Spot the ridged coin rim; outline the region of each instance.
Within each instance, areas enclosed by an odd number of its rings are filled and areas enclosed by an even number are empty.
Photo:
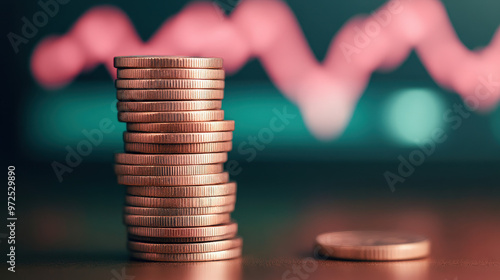
[[[232,150],[232,141],[228,141],[224,142],[212,142],[206,143],[184,144],[165,144],[143,143],[124,143],[124,148],[126,152],[140,153],[151,154],[190,154],[213,153],[228,152]]]
[[[116,79],[115,82],[115,87],[118,89],[224,89],[225,85],[225,80],[206,80],[184,79]]]
[[[176,56],[118,56],[114,58],[114,67],[119,68],[196,68],[194,69],[201,68],[218,69],[223,67],[223,59],[216,57],[198,57]]]
[[[166,197],[146,197],[134,196],[126,195],[125,200],[127,205],[144,207],[159,208],[186,208],[207,207],[220,206],[224,205],[233,204],[236,202],[236,194],[221,196],[202,197],[176,198]]]
[[[222,173],[204,174],[196,175],[174,176],[143,176],[121,175],[117,175],[117,179],[118,183],[123,185],[144,186],[179,186],[202,185],[208,185],[226,183],[229,181],[229,172],[220,172]]]
[[[226,250],[242,246],[243,242],[242,237],[237,237],[231,239],[221,240],[209,242],[191,243],[179,244],[149,243],[129,240],[127,243],[129,250],[134,251],[152,253],[197,253],[212,252]]]
[[[195,215],[191,216],[146,216],[125,214],[123,217],[124,224],[128,226],[160,227],[191,227],[208,226],[228,223],[232,220],[229,213],[223,213],[221,214]]]
[[[222,163],[227,161],[227,153],[216,153],[194,154],[141,154],[119,153],[115,153],[115,162],[120,164],[143,165],[186,165],[207,164]]]
[[[197,237],[189,237],[171,238],[149,237],[139,236],[128,234],[128,239],[134,241],[154,243],[182,243],[184,244],[189,243],[193,243],[208,242],[229,239],[234,238],[237,234],[237,232],[233,232],[228,234],[222,235],[213,236]]]
[[[217,79],[225,79],[225,71],[222,69],[198,69],[176,68],[118,68],[117,71],[117,78],[122,79],[210,79],[208,80]]]
[[[233,133],[230,131],[226,131],[224,132],[206,132],[184,133],[149,133],[127,132],[123,132],[123,140],[128,143],[139,143],[162,144],[191,144],[202,143],[225,142],[233,140]]]
[[[120,175],[145,176],[179,176],[194,175],[211,174],[223,172],[224,168],[222,162],[217,164],[188,165],[166,166],[144,165],[135,165],[119,164],[115,164],[114,167],[115,174]]]
[[[118,89],[116,96],[119,101],[167,101],[190,100],[222,100],[224,96],[224,90],[220,89]]]
[[[234,131],[235,127],[235,124],[233,120],[224,120],[222,121],[192,122],[182,122],[160,123],[127,123],[127,131],[134,132],[167,133],[186,132],[207,132],[230,131]]]
[[[117,102],[117,110],[121,112],[164,112],[187,111],[208,110],[212,110],[221,109],[222,105],[222,100],[190,100],[188,101],[121,101]]]
[[[235,204],[230,204],[226,205],[207,207],[198,207],[176,208],[161,208],[145,207],[126,205],[123,208],[123,213],[128,214],[148,216],[173,216],[194,215],[217,214],[224,213],[228,213],[233,212],[235,208]]]
[[[213,121],[217,121],[224,120],[224,110],[206,110],[204,111],[189,111],[167,112],[118,112],[118,120],[121,122],[143,123],[158,122],[182,122]]]
[[[236,233],[238,229],[237,223],[233,222],[227,224],[203,227],[170,228],[148,227],[141,227],[127,226],[127,233],[135,236],[149,237],[168,238],[183,238],[206,237],[210,237],[221,236]]]
[[[151,261],[176,262],[183,262],[190,261],[188,262],[205,261],[210,261],[223,260],[237,258],[241,256],[242,251],[241,247],[231,249],[222,251],[202,253],[182,254],[168,254],[148,253],[131,251],[131,256],[134,258]]]
[[[221,196],[235,194],[237,190],[237,186],[236,182],[229,182],[227,183],[211,185],[191,186],[171,186],[167,187],[149,186],[129,186],[126,188],[126,192],[128,195],[148,197],[202,197]]]

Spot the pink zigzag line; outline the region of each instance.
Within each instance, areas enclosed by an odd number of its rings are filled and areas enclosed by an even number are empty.
[[[475,53],[465,48],[458,38],[441,3],[436,0],[391,0],[370,16],[353,18],[344,25],[333,40],[322,64],[316,60],[293,13],[285,3],[278,0],[243,0],[230,16],[225,16],[213,3],[201,2],[191,4],[175,16],[167,20],[147,42],[142,41],[128,17],[119,9],[112,7],[97,7],[90,10],[79,19],[67,34],[59,37],[53,36],[45,39],[37,46],[32,57],[31,66],[35,79],[47,87],[60,86],[70,82],[80,73],[103,63],[114,78],[113,57],[121,55],[174,55],[223,57],[227,72],[235,72],[253,57],[258,58],[271,79],[286,97],[297,104],[309,129],[319,138],[332,138],[342,132],[351,118],[353,111],[373,72],[378,69],[391,69],[401,65],[413,48],[432,77],[441,85],[459,93],[473,109],[489,109],[498,101],[500,84],[495,78],[500,76],[500,32],[497,31],[490,45]]]

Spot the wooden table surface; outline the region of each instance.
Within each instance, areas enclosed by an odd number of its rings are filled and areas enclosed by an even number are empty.
[[[63,244],[66,237],[61,235],[47,247],[50,251],[39,250],[29,257],[27,252],[19,252],[16,279],[101,279],[105,280],[215,279],[273,279],[294,280],[317,279],[406,279],[475,280],[500,279],[500,201],[494,179],[483,177],[493,173],[498,166],[480,168],[476,166],[473,177],[453,181],[446,179],[462,169],[441,170],[433,178],[432,165],[422,168],[421,173],[393,193],[377,179],[385,167],[355,166],[362,176],[328,180],[333,176],[325,175],[318,179],[310,177],[321,169],[320,165],[308,165],[298,175],[293,166],[268,164],[257,168],[263,177],[254,176],[256,170],[249,168],[247,173],[236,177],[239,185],[237,208],[233,216],[239,224],[239,234],[244,238],[244,257],[234,260],[200,263],[155,263],[130,260],[125,248],[124,227],[116,221],[117,227],[110,230],[105,225],[121,218],[120,205],[123,201],[123,195],[117,196],[116,191],[123,192],[115,185],[111,192],[97,195],[92,188],[88,194],[93,200],[80,194],[76,200],[66,200],[66,205],[82,203],[84,209],[108,203],[110,208],[118,208],[116,212],[100,211],[101,217],[88,212],[79,218],[90,217],[103,219],[86,226],[98,225],[81,236],[69,236],[73,241],[72,250],[54,250],[56,244]],[[330,231],[359,230],[405,230],[427,236],[432,242],[432,255],[427,259],[395,262],[367,262],[317,259],[314,255],[314,239],[318,234]],[[24,218],[27,225],[31,219],[41,221],[38,225],[45,224],[38,205]],[[68,212],[68,221],[59,219],[60,223],[67,224],[75,219],[70,206],[56,213]],[[22,232],[33,231],[33,238],[44,233],[44,228],[20,228]],[[23,244],[37,244],[27,240]],[[339,166],[336,172],[345,172]],[[49,222],[52,228],[58,224]],[[80,239],[75,246],[74,239]],[[42,241],[39,247],[48,242]]]
[[[40,260],[32,264],[18,266],[21,275],[33,277],[44,274],[44,279],[145,279],[149,280],[172,279],[232,279],[282,279],[286,280],[309,279],[451,279],[455,280],[476,279],[500,279],[500,238],[499,207],[490,203],[467,203],[440,205],[433,203],[425,205],[413,205],[409,203],[395,210],[385,204],[359,209],[353,213],[349,203],[332,207],[325,202],[317,203],[294,220],[290,219],[280,232],[275,232],[275,238],[269,243],[257,245],[251,236],[245,236],[245,253],[243,258],[233,260],[202,263],[185,263],[181,264],[140,262],[127,259],[126,253],[106,256],[89,256],[74,259],[61,256],[52,260]],[[312,242],[316,234],[332,230],[363,229],[402,229],[427,235],[432,240],[432,254],[428,259],[394,262],[364,262],[333,260],[323,260],[314,258]]]

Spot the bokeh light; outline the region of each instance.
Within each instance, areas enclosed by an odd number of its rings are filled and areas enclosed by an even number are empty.
[[[429,138],[434,130],[444,126],[443,116],[445,108],[444,103],[439,95],[434,91],[427,89],[407,89],[395,93],[393,97],[389,100],[386,110],[385,121],[388,132],[395,141],[404,145],[415,145],[424,140]]]

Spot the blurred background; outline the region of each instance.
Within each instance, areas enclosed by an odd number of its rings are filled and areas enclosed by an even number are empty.
[[[454,104],[464,105],[459,95],[438,87],[413,52],[401,67],[389,72],[375,72],[346,129],[338,138],[326,141],[318,140],[309,132],[296,106],[283,96],[269,79],[258,60],[250,60],[238,73],[228,76],[223,103],[225,118],[237,122],[230,159],[237,161],[240,168],[232,176],[238,183],[238,202],[234,216],[240,225],[240,233],[245,239],[246,254],[284,255],[283,249],[269,252],[264,245],[273,243],[286,244],[277,235],[293,229],[293,221],[297,219],[307,220],[307,214],[319,200],[333,208],[318,210],[327,212],[342,204],[360,214],[384,204],[389,212],[396,211],[407,199],[414,202],[416,212],[429,201],[452,201],[458,208],[465,198],[474,200],[464,204],[473,208],[485,201],[498,201],[500,193],[497,186],[500,163],[500,109],[484,114],[473,112],[455,130],[454,123],[443,118]],[[117,121],[115,89],[112,78],[103,65],[83,73],[67,86],[54,90],[47,89],[35,82],[30,71],[30,57],[36,45],[48,35],[66,33],[79,17],[92,7],[104,4],[119,7],[129,16],[142,40],[147,40],[167,18],[179,12],[189,1],[90,1],[73,1],[61,6],[59,12],[15,53],[8,40],[4,38],[4,94],[2,104],[5,126],[2,140],[5,165],[16,165],[18,185],[17,191],[20,222],[18,231],[19,249],[34,260],[47,253],[81,256],[83,252],[91,254],[97,250],[107,255],[125,255],[125,231],[121,223],[121,211],[124,195],[123,187],[117,186],[112,167],[114,153],[123,150],[122,134],[126,125]],[[317,1],[286,0],[294,12],[317,59],[322,60],[332,39],[346,21],[358,14],[368,14],[384,4],[383,0]],[[499,25],[498,16],[500,2],[491,0],[468,1],[462,0],[443,0],[451,21],[459,37],[467,48],[474,49],[488,44]],[[81,131],[96,129],[102,118],[110,118],[116,127],[88,156],[59,182],[51,166],[54,161],[63,163],[68,152],[67,147],[74,148],[85,138]],[[418,149],[422,139],[428,139],[436,129],[441,129],[447,137],[446,141],[436,144],[435,149],[414,172],[391,190],[383,174],[388,171],[397,174],[401,156],[405,158]],[[36,1],[8,1],[8,14],[3,16],[8,32],[20,33],[23,17],[30,17],[41,9]],[[284,108],[288,113],[296,115],[282,131],[276,132],[262,148],[249,145],[249,138],[257,137],[279,110]],[[364,228],[354,220],[347,223],[337,223],[335,229]],[[433,213],[413,215],[417,222],[420,217],[427,224]],[[390,222],[374,223],[370,227],[383,227],[398,224]],[[423,224],[398,223],[412,229]],[[313,240],[307,240],[299,250],[306,250]],[[237,151],[241,145],[246,152]]]

